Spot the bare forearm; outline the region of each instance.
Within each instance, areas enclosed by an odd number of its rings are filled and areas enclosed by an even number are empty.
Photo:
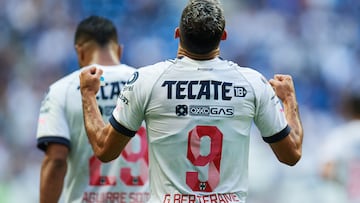
[[[100,139],[104,137],[105,136],[101,136],[97,135],[101,133],[105,125],[103,120],[99,109],[97,103],[95,96],[83,94],[82,100],[83,110],[84,121],[85,127],[89,141],[92,146],[95,153],[96,155],[98,151],[101,151],[104,144],[103,143],[103,139]]]
[[[92,67],[81,72],[80,77],[80,88],[82,97],[83,113],[84,121],[87,134],[90,143],[95,154],[100,160],[104,162],[108,162],[118,157],[122,150],[126,145],[130,139],[130,137],[123,135],[115,130],[110,124],[105,125],[98,106],[96,99],[96,93],[98,92],[100,83],[100,77],[102,73],[102,70],[95,67]]]
[[[289,125],[292,129],[290,135],[297,149],[301,151],[302,144],[303,138],[303,129],[300,117],[298,104],[297,103],[295,96],[290,96],[292,97],[287,97],[287,99],[283,101],[285,114],[287,120]]]
[[[66,163],[57,163],[56,161],[52,161],[45,157],[41,170],[40,192],[40,203],[56,203],[59,201],[63,186],[64,180],[64,178],[66,174],[67,167]]]
[[[300,159],[302,155],[302,149],[303,131],[302,126],[299,115],[299,111],[297,103],[295,97],[289,97],[289,99],[283,100],[285,116],[288,122],[288,125],[292,128],[288,136],[278,142],[273,143],[269,144],[276,155],[279,161],[288,165],[292,166],[296,164]]]

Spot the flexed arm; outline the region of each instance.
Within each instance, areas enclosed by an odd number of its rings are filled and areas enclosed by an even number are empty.
[[[296,164],[300,160],[302,153],[303,131],[302,124],[300,118],[298,104],[296,98],[295,90],[292,78],[290,75],[279,75],[281,74],[273,76],[275,77],[269,81],[275,92],[284,105],[285,116],[289,126],[292,128],[289,134],[286,138],[274,143],[269,144],[279,160],[280,161],[291,166]]]
[[[130,141],[131,137],[123,135],[113,128],[111,124],[105,124],[102,118],[96,99],[96,93],[98,92],[100,85],[100,77],[102,74],[102,70],[96,67],[92,67],[83,70],[80,75],[80,89],[82,97],[83,114],[84,118],[85,127],[89,141],[95,154],[100,160],[104,162],[108,162],[118,157],[121,152],[129,141]]]

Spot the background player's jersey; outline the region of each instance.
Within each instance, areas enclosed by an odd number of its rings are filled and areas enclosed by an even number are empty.
[[[242,68],[235,64],[218,58],[207,61],[195,61],[184,57],[179,59],[158,63],[152,66],[141,68],[130,78],[119,99],[110,122],[118,131],[125,133],[121,126],[133,131],[139,128],[144,119],[146,123],[148,136],[150,157],[151,196],[150,203],[161,202],[167,203],[182,202],[245,202],[248,186],[248,162],[250,131],[253,120],[259,129],[265,141],[270,142],[276,141],[288,135],[289,131],[280,102],[268,82],[256,71],[246,68]]]
[[[66,202],[84,202],[88,203],[123,202],[144,202],[149,198],[148,187],[148,157],[146,133],[144,128],[140,128],[135,138],[127,146],[120,157],[110,163],[103,163],[94,156],[91,146],[89,143],[84,126],[83,119],[81,96],[79,86],[79,75],[81,70],[78,70],[54,83],[50,88],[42,104],[40,112],[37,135],[38,145],[40,149],[45,150],[48,143],[52,142],[64,144],[69,147],[70,151],[68,159],[68,168],[65,185],[62,193]],[[125,65],[111,66],[102,66],[94,64],[103,70],[103,77],[105,81],[105,85],[101,86],[96,99],[105,122],[108,122],[116,103],[117,98],[122,88],[135,69]]]
[[[335,179],[341,183],[344,187],[345,191],[345,196],[349,199],[345,202],[351,203],[355,203],[360,202],[360,120],[353,120],[349,122],[338,127],[330,134],[325,143],[323,147],[320,155],[322,164],[329,162],[334,163],[335,169]]]

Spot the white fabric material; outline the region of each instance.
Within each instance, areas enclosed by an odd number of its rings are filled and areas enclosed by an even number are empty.
[[[160,202],[173,203],[180,199],[184,202],[245,202],[248,188],[248,165],[250,130],[254,120],[263,137],[273,136],[283,130],[287,124],[282,107],[273,90],[269,84],[260,73],[252,69],[240,67],[235,63],[218,58],[207,61],[195,61],[185,57],[180,59],[170,60],[139,69],[128,83],[123,90],[113,114],[118,123],[132,131],[136,131],[145,119],[149,144],[150,166],[151,203]]]
[[[38,126],[37,137],[39,142],[45,139],[48,142],[56,142],[61,138],[70,141],[70,154],[68,160],[68,168],[66,181],[62,195],[66,202],[90,202],[94,203],[107,202],[130,202],[143,200],[144,201],[149,198],[148,187],[148,153],[147,148],[146,133],[144,129],[139,130],[139,132],[129,144],[119,158],[109,163],[102,163],[95,157],[88,141],[84,126],[83,119],[81,96],[79,88],[79,75],[81,70],[78,70],[52,84],[47,95],[42,104]],[[107,122],[115,106],[117,98],[122,88],[135,69],[126,65],[110,66],[102,66],[93,64],[103,70],[104,86],[101,87],[97,95],[97,100],[105,122]],[[38,143],[46,146],[47,143]]]
[[[352,203],[360,202],[360,134],[360,120],[353,120],[349,122],[341,125],[334,129],[325,142],[320,152],[320,156],[322,164],[333,163],[335,167],[335,171],[334,178],[340,183],[342,190],[339,190],[339,193],[343,192],[348,199],[347,202]]]

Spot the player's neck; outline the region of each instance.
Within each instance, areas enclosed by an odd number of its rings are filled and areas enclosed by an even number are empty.
[[[218,48],[206,54],[195,54],[188,51],[180,46],[179,46],[177,54],[177,57],[185,56],[195,60],[210,60],[215,58],[219,56],[220,54],[220,49]]]
[[[95,51],[93,54],[93,56],[90,64],[97,64],[107,66],[118,65],[120,64],[120,60],[118,56],[113,52],[109,51],[105,51],[104,50],[100,51]]]

